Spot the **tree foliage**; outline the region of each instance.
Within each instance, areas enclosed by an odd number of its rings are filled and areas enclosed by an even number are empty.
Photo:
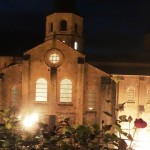
[[[41,123],[37,123],[38,128],[33,132],[26,131],[22,126],[21,120],[17,119],[14,113],[9,109],[1,110],[0,114],[4,122],[0,126],[0,147],[4,149],[19,150],[25,149],[26,150],[40,149],[57,150],[127,150],[128,148],[126,142],[122,137],[122,135],[128,139],[128,140],[133,141],[132,136],[128,133],[123,131],[120,124],[122,122],[131,122],[133,117],[126,117],[125,115],[121,116],[111,124],[105,124],[104,120],[100,124],[84,125],[70,125],[70,118],[66,118],[58,123],[53,127],[47,124]],[[109,118],[113,116],[108,112],[104,112]]]

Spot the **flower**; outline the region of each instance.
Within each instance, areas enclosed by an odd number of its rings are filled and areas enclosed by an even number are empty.
[[[147,125],[147,121],[146,123],[143,119],[139,118],[140,119],[136,119],[134,122],[135,127],[138,128],[145,128]]]

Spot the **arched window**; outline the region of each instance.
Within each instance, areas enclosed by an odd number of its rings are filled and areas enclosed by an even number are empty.
[[[71,80],[67,79],[63,79],[60,83],[60,102],[72,102],[72,84]]]
[[[48,31],[53,32],[53,23],[50,23],[50,30]]]
[[[78,43],[76,42],[74,42],[74,49],[77,50],[78,48]]]
[[[135,88],[133,87],[129,87],[127,90],[127,102],[132,102],[130,103],[135,102]]]
[[[54,53],[50,55],[49,59],[52,64],[56,64],[59,63],[60,59],[60,56],[56,53]]]
[[[67,21],[66,20],[62,20],[60,24],[60,31],[67,31]]]
[[[74,29],[75,33],[77,33],[78,27],[76,23],[75,22]]]
[[[41,78],[37,80],[36,83],[36,99],[35,97],[36,101],[47,101],[47,81],[45,79]]]
[[[17,107],[18,106],[19,98],[19,91],[17,87],[15,86],[14,85],[11,89],[11,107]]]

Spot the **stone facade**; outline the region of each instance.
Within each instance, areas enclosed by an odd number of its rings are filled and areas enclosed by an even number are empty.
[[[14,57],[0,57],[1,66],[0,75],[0,82],[1,86],[0,91],[0,103],[1,109],[12,106],[17,110],[18,115],[20,114],[25,115],[34,112],[39,113],[41,121],[45,121],[52,124],[55,121],[68,116],[70,117],[73,123],[77,124],[98,122],[99,124],[102,120],[111,121],[103,114],[103,110],[112,111],[112,105],[107,105],[105,99],[112,99],[115,104],[114,89],[115,89],[114,84],[110,77],[110,75],[85,62],[85,56],[81,53],[83,45],[82,31],[83,21],[82,17],[69,13],[55,13],[47,17],[45,42],[25,52],[23,58],[14,59]]]
[[[131,116],[133,119],[133,121],[131,125],[130,124],[131,130],[129,131],[129,124],[127,123],[122,124],[122,128],[131,133],[133,135],[135,134],[134,138],[135,140],[135,148],[147,149],[147,147],[146,147],[149,143],[150,127],[149,128],[150,118],[150,76],[132,75],[114,75],[112,76],[118,80],[119,80],[117,90],[117,102],[119,105],[125,103],[124,107],[120,112],[119,110],[118,116],[122,115]],[[145,120],[147,122],[148,126],[144,129],[137,129],[135,133],[134,124],[134,120],[138,118],[141,118]],[[143,146],[143,142],[145,143],[145,147],[144,148]]]
[[[107,123],[113,121],[102,112],[105,111],[112,113],[116,107],[125,102],[124,108],[118,113],[118,116],[123,115],[132,116],[133,119],[142,118],[147,121],[148,125],[150,124],[149,120],[150,108],[150,75],[134,75],[132,70],[132,75],[120,74],[109,74],[85,62],[85,55],[81,53],[83,48],[83,38],[82,34],[83,30],[83,18],[77,15],[70,13],[54,13],[46,17],[46,29],[45,42],[25,52],[22,58],[18,57],[2,56],[0,58],[0,109],[4,109],[7,107],[13,107],[18,115],[26,115],[35,112],[39,114],[42,121],[53,124],[58,121],[66,117],[70,117],[72,122],[76,124],[100,122],[103,120]],[[150,129],[149,126],[144,130],[138,130],[135,136],[136,138],[136,146],[140,147],[140,142],[150,143],[148,142]],[[149,68],[149,64],[142,65],[136,64],[136,71],[140,66],[141,71],[143,67]],[[111,68],[120,64],[104,63]],[[127,124],[123,124],[123,128],[127,131],[129,126]],[[119,80],[118,85],[113,81]],[[131,64],[123,64],[128,66],[132,67]],[[107,103],[107,101],[111,100],[111,103]],[[142,135],[142,140],[140,135]]]

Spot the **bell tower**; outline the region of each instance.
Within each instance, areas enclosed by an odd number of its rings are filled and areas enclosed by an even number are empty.
[[[82,52],[83,46],[83,19],[81,16],[77,15],[76,9],[75,0],[55,0],[55,5],[54,13],[46,17],[46,28],[45,41],[46,41],[54,37],[57,39],[58,39],[65,43],[74,49],[80,52]]]

